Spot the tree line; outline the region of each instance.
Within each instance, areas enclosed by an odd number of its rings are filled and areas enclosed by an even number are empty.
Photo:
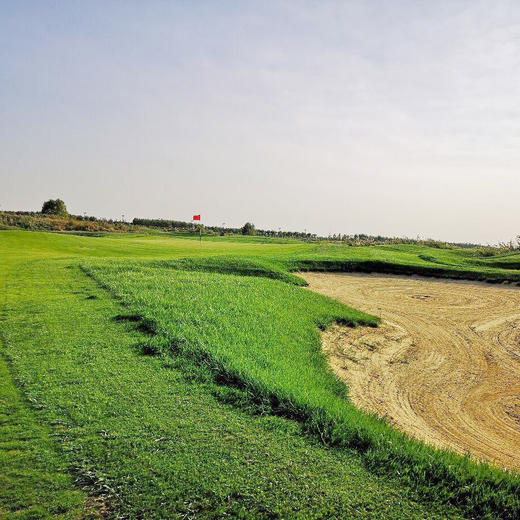
[[[354,246],[365,245],[404,244],[423,245],[440,248],[449,248],[458,247],[479,249],[482,256],[493,255],[499,250],[520,250],[520,235],[515,242],[512,241],[506,244],[501,243],[498,247],[486,246],[470,243],[453,243],[429,239],[376,236],[365,234],[330,234],[325,236],[299,231],[287,231],[271,229],[258,229],[250,222],[245,223],[242,227],[208,226],[197,223],[179,220],[139,218],[134,218],[131,223],[120,220],[116,220],[84,215],[70,215],[63,200],[59,199],[51,199],[44,202],[40,212],[24,211],[0,211],[0,227],[17,227],[27,229],[54,229],[53,224],[57,229],[72,230],[77,229],[87,231],[117,231],[121,232],[138,231],[144,231],[148,228],[155,228],[167,231],[180,232],[199,231],[205,234],[236,235],[253,235],[270,238],[294,239],[336,242]],[[54,223],[45,223],[47,217],[61,220]]]

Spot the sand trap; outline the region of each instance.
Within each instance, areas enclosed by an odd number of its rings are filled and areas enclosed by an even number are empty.
[[[509,286],[494,286],[469,282],[442,281],[423,278],[385,275],[300,273],[314,291],[334,298],[356,308],[382,317],[383,323],[378,329],[364,328],[353,329],[336,326],[323,333],[323,347],[336,374],[347,383],[353,404],[365,410],[376,413],[404,432],[439,447],[449,448],[504,467],[520,469],[520,289]]]

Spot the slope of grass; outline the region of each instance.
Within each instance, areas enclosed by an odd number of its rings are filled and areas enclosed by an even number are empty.
[[[315,270],[383,272],[469,279],[496,282],[520,282],[520,270],[515,268],[516,262],[520,265],[520,255],[505,255],[489,258],[476,257],[469,249],[441,249],[429,247],[410,245],[352,247],[337,243],[311,243],[288,239],[279,241],[269,239],[253,240],[257,237],[207,237],[201,242],[192,238],[180,238],[167,235],[108,234],[99,237],[63,235],[48,233],[16,231],[0,231],[0,250],[12,260],[29,258],[107,258],[163,260],[205,258],[208,263],[210,258],[222,256],[241,258],[255,264],[262,263],[268,268],[263,271],[279,271]]]
[[[218,518],[377,518],[382,510],[387,519],[460,518],[453,508],[421,504],[397,482],[385,482],[369,472],[356,452],[324,447],[318,439],[304,435],[300,423],[227,404],[243,397],[242,393],[214,384],[211,374],[184,356],[143,356],[142,347],[151,337],[145,332],[136,330],[134,321],[123,319],[121,306],[69,261],[39,260],[16,264],[8,279],[7,312],[2,327],[5,338],[4,349],[28,402],[33,404],[35,418],[50,429],[58,455],[80,486],[108,507],[107,517],[131,519]],[[39,492],[41,482],[14,480],[19,497]],[[53,514],[52,501],[42,496],[40,510]],[[190,272],[185,274],[197,278],[205,273]],[[246,277],[228,277],[247,283]],[[0,487],[0,496],[5,497],[7,489]],[[334,388],[334,380],[324,382]]]
[[[327,371],[320,349],[318,327],[325,327],[333,321],[354,325],[360,324],[375,325],[377,320],[333,301],[279,281],[260,278],[239,279],[235,276],[200,272],[196,273],[120,263],[115,265],[91,266],[84,268],[128,306],[130,314],[141,319],[141,326],[153,335],[145,345],[146,351],[188,356],[207,366],[217,381],[224,382],[244,390],[250,402],[265,410],[301,420],[306,428],[331,445],[353,448],[364,453],[370,466],[390,476],[400,474],[400,480],[431,499],[455,504],[467,513],[482,518],[516,518],[520,513],[520,479],[484,465],[477,465],[452,453],[442,452],[406,438],[381,422],[360,412],[346,401],[342,385]]]
[[[302,254],[294,254],[285,260],[285,265],[288,270],[306,270],[375,272],[410,275],[416,275],[484,281],[493,283],[510,282],[520,283],[520,273],[511,257],[507,257],[507,261],[502,261],[495,259],[481,259],[474,257],[470,249],[442,249],[411,245],[350,247],[334,244],[321,244],[313,251],[307,251]]]
[[[131,315],[139,316],[142,328],[155,335],[147,341],[146,351],[169,352],[174,351],[206,363],[217,378],[240,382],[263,403],[274,403],[275,407],[286,412],[303,413],[304,404],[315,408],[318,404],[343,408],[345,395],[344,386],[329,373],[320,348],[318,331],[334,321],[354,326],[360,324],[376,326],[377,319],[332,300],[282,282],[262,277],[241,277],[212,273],[150,267],[122,263],[100,267],[82,267],[129,306]],[[227,257],[221,263],[229,265]],[[352,423],[355,418],[351,417],[347,422]]]
[[[210,272],[248,276],[264,277],[274,279],[281,280],[294,285],[305,286],[306,282],[300,277],[292,274],[285,269],[279,262],[266,259],[251,258],[247,257],[217,256],[219,257],[197,258],[188,258],[177,260],[152,262],[150,265],[162,268],[182,269],[187,271]]]

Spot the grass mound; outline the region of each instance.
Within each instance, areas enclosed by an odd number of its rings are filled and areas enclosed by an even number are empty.
[[[480,264],[456,265],[430,255],[421,254],[417,256],[418,261],[402,263],[390,259],[386,260],[373,260],[369,259],[357,260],[330,258],[326,259],[305,259],[285,262],[289,270],[312,271],[381,273],[401,275],[416,275],[430,277],[480,281],[490,283],[513,282],[520,283],[520,273],[515,272],[516,264],[509,263],[505,264],[484,262]]]
[[[200,258],[196,259],[188,258],[176,260],[152,262],[151,265],[164,268],[168,268],[179,269],[187,271],[210,272],[248,276],[264,277],[283,281],[294,285],[305,286],[306,282],[301,278],[285,270],[281,264],[275,260],[270,261],[266,259],[244,258],[229,256],[217,256],[219,257]]]
[[[217,381],[239,388],[260,409],[300,420],[308,431],[317,434],[327,445],[348,447],[363,452],[367,464],[375,471],[399,480],[428,498],[455,505],[467,514],[481,518],[517,518],[520,513],[520,481],[518,477],[447,452],[439,451],[407,438],[374,417],[363,414],[347,402],[344,388],[326,368],[320,348],[318,327],[324,328],[334,321],[351,325],[376,325],[377,319],[349,308],[339,303],[280,281],[267,278],[242,277],[206,271],[202,262],[198,273],[191,262],[191,271],[166,269],[147,265],[85,265],[84,269],[128,306],[130,313],[140,316],[153,335],[147,345],[149,351],[186,356],[205,366]]]

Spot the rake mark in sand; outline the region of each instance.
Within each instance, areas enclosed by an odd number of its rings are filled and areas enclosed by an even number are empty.
[[[302,273],[311,290],[330,296],[358,309],[375,314],[382,308],[383,322],[379,328],[351,328],[336,326],[322,333],[323,348],[335,373],[347,383],[351,400],[356,406],[385,418],[396,427],[410,435],[435,446],[454,450],[508,468],[520,469],[520,289],[472,282],[457,282],[384,275]]]

